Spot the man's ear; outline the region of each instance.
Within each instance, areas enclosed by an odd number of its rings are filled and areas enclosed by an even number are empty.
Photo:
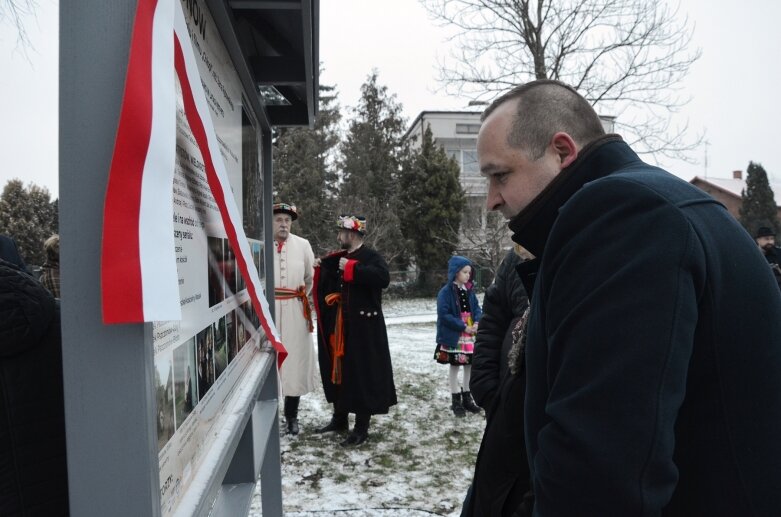
[[[560,163],[562,169],[567,167],[577,158],[579,150],[578,146],[570,135],[564,132],[559,132],[554,134],[551,140],[551,145],[559,159]]]

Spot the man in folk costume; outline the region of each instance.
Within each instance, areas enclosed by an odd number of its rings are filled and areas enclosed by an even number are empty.
[[[321,376],[327,401],[335,405],[332,421],[316,432],[348,431],[348,413],[355,413],[355,425],[341,445],[354,446],[366,442],[371,415],[387,414],[389,407],[397,403],[385,323],[381,305],[382,290],[389,285],[389,271],[385,260],[376,252],[363,244],[366,228],[365,217],[340,216],[337,223],[339,230],[337,238],[342,250],[318,260],[320,266],[315,268],[315,305],[318,316],[318,348]]]
[[[316,376],[315,357],[311,334],[313,327],[309,299],[313,281],[314,256],[310,243],[305,239],[291,233],[292,223],[299,217],[295,206],[284,203],[273,204],[273,226],[275,243],[274,258],[275,290],[275,323],[288,354],[280,369],[281,390],[284,397],[284,413],[286,421],[286,433],[294,435],[299,434],[298,411],[300,397],[314,390]]]

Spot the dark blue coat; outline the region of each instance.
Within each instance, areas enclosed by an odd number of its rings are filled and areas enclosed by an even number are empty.
[[[455,347],[461,334],[467,325],[462,321],[457,288],[454,282],[456,274],[467,265],[472,266],[472,276],[474,276],[474,266],[467,258],[460,256],[452,256],[448,262],[448,280],[438,293],[437,302],[437,326],[436,343]],[[474,291],[470,288],[468,297],[472,318],[475,323],[480,320],[482,312]]]
[[[590,145],[538,197],[509,223],[515,239],[538,258],[518,266],[528,291],[533,287],[527,345],[526,440],[535,497],[534,516],[777,516],[781,510],[781,297],[770,269],[754,241],[722,205],[692,185],[642,161],[622,140],[612,135]]]

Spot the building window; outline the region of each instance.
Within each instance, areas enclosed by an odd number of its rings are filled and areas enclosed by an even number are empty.
[[[480,124],[456,124],[456,134],[478,134],[480,128]]]
[[[475,149],[446,149],[446,154],[458,163],[460,172],[462,176],[470,176],[472,177],[479,176],[479,166],[477,152]]]
[[[460,149],[446,149],[446,154],[457,162],[459,167],[459,171],[462,168],[461,151]]]
[[[479,176],[479,166],[477,152],[476,150],[462,150],[462,173],[466,176]]]

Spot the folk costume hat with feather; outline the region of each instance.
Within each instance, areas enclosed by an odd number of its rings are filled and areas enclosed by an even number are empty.
[[[337,229],[344,229],[354,231],[363,236],[366,234],[366,218],[362,216],[346,215],[340,215],[337,220]]]

